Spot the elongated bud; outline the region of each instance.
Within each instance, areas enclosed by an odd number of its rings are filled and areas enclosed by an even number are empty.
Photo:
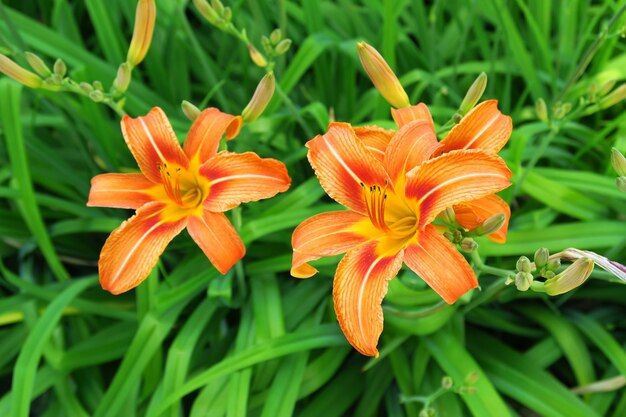
[[[138,65],[145,57],[150,47],[152,39],[156,16],[156,11],[155,0],[139,0],[136,9],[134,29],[132,38],[127,56],[127,61],[132,68]]]
[[[43,82],[41,78],[34,73],[27,70],[23,68],[6,56],[0,53],[0,72],[1,72],[17,81],[26,86],[32,88],[40,88]]]
[[[438,217],[441,220],[445,223],[449,225],[456,225],[456,219],[454,210],[450,207],[448,207],[440,213]]]
[[[38,55],[26,51],[25,55],[28,62],[32,69],[40,76],[45,78],[49,77],[52,73],[48,66],[45,63]]]
[[[258,85],[252,98],[242,112],[242,116],[245,123],[250,123],[257,119],[262,114],[272,97],[275,89],[275,81],[273,73],[268,73],[263,78]]]
[[[624,177],[620,177],[616,178],[616,185],[620,191],[625,192],[626,192],[626,176],[622,176]]]
[[[182,110],[185,115],[189,120],[193,121],[199,116],[201,112],[195,105],[188,101],[184,100],[181,105]]]
[[[516,264],[516,267],[519,272],[531,272],[531,268],[532,269],[530,260],[525,256],[521,256],[518,260]]]
[[[285,53],[289,50],[290,47],[292,42],[291,39],[284,39],[278,43],[275,49],[275,51],[277,55],[281,55]]]
[[[213,8],[218,15],[223,15],[225,9],[221,1],[219,0],[212,0],[211,3],[212,8]]]
[[[215,11],[208,2],[207,0],[192,0],[195,6],[203,17],[212,24],[216,23],[219,17]]]
[[[535,253],[534,258],[535,264],[538,269],[543,268],[547,263],[549,259],[549,252],[547,248],[539,248]]]
[[[467,114],[478,102],[482,96],[485,90],[487,83],[488,78],[486,73],[482,72],[476,79],[470,87],[467,92],[459,108],[459,113],[463,115]]]
[[[364,42],[357,43],[359,56],[362,64],[365,70],[376,88],[385,99],[395,108],[402,108],[410,106],[409,98],[396,76],[384,59],[376,49]]]
[[[623,154],[616,149],[617,148],[612,148],[611,153],[611,163],[616,172],[617,172],[618,176],[622,177],[626,176],[626,159]]]
[[[620,102],[626,98],[626,84],[623,84],[604,97],[598,102],[598,107],[601,109],[605,109],[610,107]]]
[[[594,261],[588,258],[581,258],[577,260],[564,271],[552,278],[545,281],[544,285],[544,289],[547,294],[552,296],[562,294],[568,292],[584,283],[590,275],[594,267]]]
[[[543,98],[539,98],[536,102],[535,104],[535,108],[536,114],[539,120],[546,122],[548,119],[548,115],[547,106],[545,101]]]
[[[460,244],[462,250],[467,253],[471,253],[474,251],[478,248],[478,243],[471,238],[465,237],[467,238],[463,238]]]
[[[498,213],[493,215],[487,219],[480,225],[471,231],[471,235],[478,236],[487,235],[495,232],[501,228],[504,224],[506,220],[506,216],[502,213]]]
[[[264,56],[251,44],[248,44],[248,48],[250,56],[253,62],[258,66],[262,68],[266,67],[268,63]]]
[[[515,284],[518,290],[521,291],[527,291],[530,287],[533,282],[533,278],[534,279],[532,274],[528,272],[518,272],[515,277]]]
[[[601,98],[607,94],[613,89],[615,85],[617,80],[613,79],[612,79],[603,84],[601,88],[599,89],[598,94]]]
[[[62,61],[60,58],[55,61],[53,68],[54,73],[58,75],[62,78],[66,75],[67,71],[67,67],[63,60]]]
[[[113,83],[114,91],[118,94],[124,93],[127,90],[131,80],[131,74],[132,70],[129,63],[125,62],[119,66],[118,70],[117,75]]]

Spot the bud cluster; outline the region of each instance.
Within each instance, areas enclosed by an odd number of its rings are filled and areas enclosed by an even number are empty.
[[[506,215],[499,213],[491,216],[475,228],[470,230],[464,229],[456,220],[455,214],[453,209],[449,207],[439,214],[438,219],[442,221],[449,229],[442,234],[451,242],[460,245],[461,249],[466,253],[470,253],[474,251],[478,248],[478,243],[472,238],[480,236],[488,235],[497,231],[501,228],[506,220]]]
[[[419,396],[409,397],[401,396],[401,402],[421,402],[423,405],[418,417],[436,417],[440,415],[432,404],[441,396],[448,393],[454,393],[460,395],[475,395],[478,389],[475,385],[481,375],[478,372],[474,371],[466,375],[462,385],[455,385],[455,382],[452,377],[446,375],[442,377],[440,387],[434,392],[426,396]]]

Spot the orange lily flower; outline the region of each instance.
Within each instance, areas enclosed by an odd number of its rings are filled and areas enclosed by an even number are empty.
[[[451,150],[431,159],[440,148],[431,121],[422,118],[406,122],[396,133],[377,128],[354,128],[344,123],[332,123],[327,133],[316,137],[307,143],[309,160],[327,194],[350,210],[324,213],[308,218],[296,228],[292,236],[293,255],[291,275],[306,279],[318,271],[307,263],[325,256],[347,253],[338,266],[334,280],[333,298],[338,321],[349,342],[362,354],[374,356],[378,354],[376,346],[383,327],[381,302],[387,290],[387,282],[396,275],[404,262],[449,303],[453,303],[463,294],[478,285],[474,271],[456,248],[431,224],[442,210],[448,207],[486,197],[509,186],[511,173],[499,156],[480,149]],[[416,105],[417,112],[424,108]]]
[[[245,248],[238,234],[223,212],[237,206],[241,203],[271,197],[288,189],[290,182],[285,165],[275,159],[263,159],[251,152],[240,154],[217,151],[222,136],[232,140],[238,133],[242,122],[241,117],[223,113],[214,107],[204,110],[194,122],[182,149],[164,112],[159,108],[153,108],[146,116],[135,118],[125,116],[121,123],[123,136],[141,171],[135,174],[101,174],[92,179],[88,206],[136,209],[136,214],[111,233],[102,250],[99,261],[100,282],[104,289],[114,294],[125,292],[138,285],[149,275],[168,243],[186,227],[191,236],[218,270],[224,275],[245,253]]]
[[[469,149],[479,149],[489,154],[497,154],[507,142],[512,132],[512,121],[510,117],[502,114],[498,109],[496,100],[489,100],[481,103],[470,111],[458,124],[453,127],[445,138],[441,141],[438,149],[433,154],[433,158],[454,150]],[[488,235],[491,240],[498,243],[505,243],[510,216],[510,207],[504,200],[493,193],[483,198],[459,204],[453,206],[457,222],[466,229],[474,229],[494,214],[503,213],[506,218],[505,222],[499,230]],[[400,109],[392,109],[392,115],[399,128],[409,123],[420,120],[425,121],[434,134],[434,125],[431,114],[425,104],[421,103],[417,105]]]

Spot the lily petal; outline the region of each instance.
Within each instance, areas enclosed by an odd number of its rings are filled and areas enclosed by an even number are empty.
[[[99,272],[102,288],[114,294],[122,293],[139,285],[149,274],[156,264],[160,256],[171,240],[183,230],[187,223],[187,219],[183,218],[175,221],[169,221],[161,215],[166,206],[163,202],[151,202],[138,209],[136,214],[111,233],[102,250],[99,261]]]
[[[203,209],[202,216],[190,216],[188,223],[188,232],[219,272],[224,274],[239,260],[245,255],[245,247],[238,234],[226,216],[222,213],[214,213]]]
[[[412,169],[430,158],[433,152],[439,147],[439,143],[436,138],[435,134],[430,125],[424,120],[410,122],[404,125],[398,131],[390,142],[385,154],[384,161],[384,165],[390,177],[394,183]]]
[[[92,178],[90,191],[87,206],[94,207],[106,207],[136,209],[153,200],[159,186],[149,180],[142,174],[101,174]]]
[[[510,207],[503,199],[493,194],[486,197],[459,204],[453,207],[456,219],[464,228],[473,229],[481,224],[486,220],[493,215],[501,213],[507,217],[502,227],[495,232],[488,235],[488,238],[497,243],[505,243],[507,234],[510,216]]]
[[[461,296],[471,289],[478,287],[478,282],[473,270],[454,245],[447,240],[442,234],[437,231],[433,225],[427,225],[424,230],[420,232],[416,243],[406,247],[404,254],[404,262],[449,304],[453,303]]]
[[[213,212],[222,212],[237,206],[242,202],[255,201],[273,196],[288,189],[290,184],[290,180],[285,166],[282,162],[268,158],[263,159],[253,152],[248,152],[241,154],[237,154],[229,152],[221,152],[201,166],[200,173],[211,181],[209,194],[204,203],[204,208]]]
[[[511,172],[501,158],[494,154],[487,154],[479,150],[460,150],[451,152],[425,162],[407,174],[407,182],[405,190],[406,197],[410,199],[416,199],[420,210],[419,229],[433,221],[438,214],[447,207],[484,197],[508,187],[510,183]]]
[[[319,135],[305,144],[309,149],[308,158],[311,165],[314,169],[322,186],[329,196],[341,204],[359,213],[366,215],[367,209],[363,193],[363,185],[368,186],[378,185],[382,187],[388,182],[388,177],[382,165],[371,153],[366,150],[365,146],[357,137],[351,126],[346,123],[332,123],[324,136]]]
[[[163,164],[175,164],[184,168],[188,168],[188,160],[181,147],[166,115],[160,108],[155,107],[145,116],[134,118],[127,116],[122,117],[121,125],[123,136],[130,150],[137,162],[143,174],[151,181],[158,183],[162,182],[159,167]]]
[[[227,139],[232,139],[238,135],[242,125],[242,120],[241,116],[235,116],[221,112],[218,108],[208,108],[201,112],[194,122],[186,138],[184,145],[184,151],[189,159],[198,158],[201,163],[207,160],[216,154],[221,138],[225,133]]]
[[[480,149],[488,153],[496,153],[507,143],[512,131],[512,119],[508,116],[502,114],[498,109],[496,100],[489,100],[481,103],[470,111],[449,133],[445,139],[441,142],[441,148],[437,151],[437,155],[459,149]]]
[[[376,126],[364,126],[362,127],[353,127],[354,131],[358,138],[365,146],[368,151],[381,162],[383,161],[387,146],[394,135],[395,131],[386,129]]]
[[[308,278],[317,273],[316,269],[307,263],[323,257],[337,255],[345,252],[368,239],[368,237],[358,233],[357,226],[358,222],[368,221],[367,217],[351,211],[336,211],[318,214],[302,222],[294,231],[292,237],[293,257],[291,271],[291,275],[298,278]]]
[[[396,276],[402,265],[403,253],[385,257],[377,254],[376,249],[377,243],[373,241],[361,245],[349,251],[339,263],[334,280],[333,289],[333,295],[335,311],[342,330],[351,345],[364,355],[373,356],[378,356],[377,343],[383,328],[383,314],[381,304],[388,287],[388,281]]]
[[[425,120],[434,132],[434,123],[430,112],[427,106],[423,103],[419,103],[419,104],[412,106],[404,108],[394,109],[391,110],[392,116],[394,120],[398,126],[398,128],[402,128],[406,124],[418,120]]]

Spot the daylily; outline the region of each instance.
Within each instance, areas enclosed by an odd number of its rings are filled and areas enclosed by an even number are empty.
[[[94,206],[136,209],[136,214],[111,233],[102,250],[99,261],[100,282],[103,288],[114,294],[125,292],[140,284],[152,270],[168,243],[186,227],[191,236],[218,270],[224,275],[245,253],[245,248],[238,234],[223,212],[237,206],[241,203],[270,197],[289,188],[290,179],[283,163],[273,159],[263,159],[251,152],[240,154],[225,151],[217,152],[222,135],[231,140],[237,135],[241,126],[241,117],[226,114],[215,108],[206,109],[195,119],[182,149],[164,112],[159,108],[153,108],[146,116],[135,118],[125,116],[121,123],[123,136],[142,173],[106,174],[94,176],[87,206]]]
[[[502,159],[493,152],[471,148],[482,136],[466,138],[466,147],[459,146],[457,150],[448,149],[454,138],[440,144],[436,138],[432,122],[425,106],[417,105],[409,111],[393,114],[401,128],[395,133],[378,128],[353,128],[347,123],[333,123],[326,134],[318,136],[307,143],[309,160],[327,194],[350,210],[322,213],[306,220],[297,227],[292,237],[293,257],[291,273],[294,277],[307,278],[318,272],[308,262],[327,256],[348,252],[338,265],[334,280],[333,298],[338,321],[349,342],[364,355],[378,355],[376,345],[383,328],[382,300],[387,290],[387,282],[396,275],[404,262],[449,303],[453,303],[462,295],[477,285],[477,279],[471,267],[455,247],[431,224],[443,209],[489,196],[509,186],[511,173]]]

